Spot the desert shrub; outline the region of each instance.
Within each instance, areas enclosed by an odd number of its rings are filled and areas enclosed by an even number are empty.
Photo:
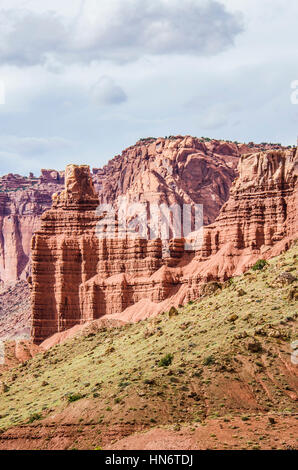
[[[148,142],[153,140],[157,140],[157,138],[153,137],[147,137],[145,138],[140,138],[139,141],[142,142]]]
[[[29,417],[28,422],[31,423],[37,420],[40,420],[42,417],[43,416],[39,413],[34,413]]]
[[[118,388],[122,388],[122,389],[127,387],[131,384],[130,383],[129,381],[120,381],[118,386],[120,387]]]
[[[173,354],[169,353],[162,358],[160,360],[158,364],[161,367],[167,367],[172,364],[173,358]]]
[[[266,260],[262,259],[258,260],[252,267],[252,270],[257,271],[257,270],[261,270],[268,264]]]
[[[203,361],[203,365],[206,366],[213,364],[215,361],[214,362],[214,358],[211,354],[210,356],[207,356]]]
[[[69,403],[77,401],[82,398],[83,398],[83,395],[79,393],[75,394],[69,394],[67,398],[67,399]]]
[[[251,419],[247,416],[243,416],[241,417],[242,421],[248,421]]]
[[[153,385],[155,384],[155,380],[153,379],[145,379],[144,382],[144,384],[149,385]]]

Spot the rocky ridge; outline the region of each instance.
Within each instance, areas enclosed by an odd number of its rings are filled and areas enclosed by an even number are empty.
[[[200,297],[204,284],[211,281],[225,280],[244,271],[260,258],[269,258],[286,248],[297,235],[297,149],[269,151],[243,155],[239,162],[239,177],[231,187],[229,200],[223,207],[216,221],[205,229],[202,244],[196,251],[190,252],[185,251],[185,239],[170,239],[168,256],[164,257],[161,238],[149,239],[120,236],[98,239],[96,232],[103,216],[96,213],[97,197],[88,167],[67,166],[65,191],[53,197],[53,208],[43,214],[41,228],[34,236],[32,242],[32,270],[33,340],[38,343],[55,333],[70,328],[76,324],[108,317],[129,321],[137,321]]]
[[[93,168],[92,175],[95,190],[99,195],[99,202],[112,204],[116,207],[121,197],[125,195],[129,202],[151,202],[173,204],[203,203],[205,208],[204,217],[205,224],[213,223],[219,213],[221,206],[228,200],[230,187],[237,174],[238,160],[242,154],[282,147],[276,144],[243,144],[204,138],[196,138],[188,136],[171,136],[167,138],[152,139],[154,138],[142,139],[111,160],[102,168]],[[51,194],[63,190],[64,172],[42,169],[40,177],[35,177],[31,172],[28,178],[11,173],[0,178],[0,281],[4,283],[26,278],[30,271],[30,242],[32,235],[40,226],[40,217],[43,212],[51,207]]]

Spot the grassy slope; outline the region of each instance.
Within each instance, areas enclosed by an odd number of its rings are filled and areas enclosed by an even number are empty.
[[[298,250],[296,246],[283,255],[270,261],[269,266],[258,272],[250,271],[230,281],[224,287],[196,302],[180,309],[178,315],[169,318],[168,312],[154,319],[107,331],[101,331],[93,336],[76,338],[35,357],[26,363],[4,374],[0,378],[8,387],[6,393],[0,392],[0,429],[32,421],[34,425],[45,423],[71,423],[97,425],[101,428],[130,425],[136,430],[158,425],[201,422],[211,417],[262,413],[267,410],[291,415],[298,411],[294,398],[297,381],[290,358],[291,350],[290,344],[295,338],[297,311],[297,302],[289,297],[289,292],[297,289],[298,281],[283,285],[274,281],[281,272],[288,271],[294,276],[298,276]],[[168,353],[174,354],[172,364],[166,368],[158,365],[159,360]],[[262,351],[250,352],[248,346],[254,336],[262,345]],[[84,396],[70,404],[66,394]]]

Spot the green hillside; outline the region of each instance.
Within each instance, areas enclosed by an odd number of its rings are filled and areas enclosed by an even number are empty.
[[[0,396],[0,428],[4,429],[24,423],[40,426],[51,422],[53,428],[60,423],[75,422],[80,428],[80,423],[96,427],[100,436],[101,429],[116,425],[127,425],[137,430],[154,426],[179,425],[186,423],[203,423],[211,417],[247,416],[270,411],[290,415],[297,413],[297,402],[294,398],[297,381],[291,357],[291,344],[297,338],[298,250],[297,244],[287,252],[255,270],[251,269],[243,275],[229,280],[223,285],[211,283],[206,286],[204,297],[171,313],[167,312],[153,319],[72,339],[3,374]]]

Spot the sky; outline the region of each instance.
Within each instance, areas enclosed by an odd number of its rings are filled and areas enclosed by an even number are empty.
[[[298,79],[297,60],[298,30],[297,26],[298,0],[182,0],[38,0],[0,0],[0,175],[10,172],[27,175],[31,171],[39,176],[41,167],[61,170],[69,163],[82,163],[101,168],[110,159],[141,138],[183,134],[243,142],[279,142],[285,145],[296,144],[298,132],[298,97],[296,106],[291,100],[291,84]]]

